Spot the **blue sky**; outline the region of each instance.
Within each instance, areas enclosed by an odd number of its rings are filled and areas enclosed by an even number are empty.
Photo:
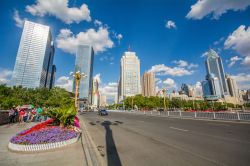
[[[47,0],[27,1],[2,0],[0,8],[0,30],[2,43],[0,49],[0,83],[9,83],[14,65],[18,47],[22,31],[22,27],[24,19],[50,26],[52,31],[52,35],[56,45],[56,49],[54,62],[57,66],[56,85],[70,89],[72,85],[72,81],[68,74],[74,70],[75,57],[74,53],[76,44],[80,42],[85,42],[93,44],[96,52],[94,63],[94,75],[101,80],[101,88],[102,92],[110,97],[116,94],[116,83],[119,78],[120,59],[124,51],[126,51],[130,44],[132,51],[135,51],[141,62],[141,75],[146,71],[151,70],[156,72],[157,82],[157,88],[167,87],[169,89],[178,89],[182,83],[187,83],[193,85],[200,81],[204,80],[205,74],[204,57],[206,51],[210,48],[215,49],[223,59],[225,72],[231,74],[237,81],[239,88],[244,89],[250,89],[250,11],[250,0],[221,0],[219,4],[216,0],[204,0],[200,1],[192,0],[117,0],[88,0],[84,1],[76,0],[72,1],[64,0],[53,1]]]

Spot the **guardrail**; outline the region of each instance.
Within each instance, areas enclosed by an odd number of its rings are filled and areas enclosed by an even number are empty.
[[[179,111],[161,111],[163,112],[157,111],[137,111],[131,110],[133,111],[123,110],[107,110],[110,112],[114,112],[131,113],[145,115],[152,116],[169,117],[184,118],[203,119],[217,120],[242,121],[250,121],[250,112],[197,112]]]

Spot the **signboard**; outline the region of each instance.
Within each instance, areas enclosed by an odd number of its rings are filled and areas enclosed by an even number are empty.
[[[205,95],[204,98],[206,100],[216,100],[220,99],[220,96],[216,95]]]

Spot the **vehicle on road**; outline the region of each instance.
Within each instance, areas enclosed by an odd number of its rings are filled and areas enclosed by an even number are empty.
[[[104,116],[108,115],[108,112],[106,110],[102,109],[103,110],[99,110],[98,114],[102,116]]]

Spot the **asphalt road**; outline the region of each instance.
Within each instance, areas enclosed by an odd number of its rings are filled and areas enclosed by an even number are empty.
[[[193,165],[201,166],[214,165],[224,165],[245,166],[250,165],[250,123],[209,121],[182,119],[161,117],[155,117],[123,113],[111,113],[107,116],[100,116],[95,112],[89,112],[81,115],[84,119],[88,130],[100,153],[103,157],[108,165],[113,165],[117,166],[121,165],[150,166],[175,166],[180,165],[184,166]]]

